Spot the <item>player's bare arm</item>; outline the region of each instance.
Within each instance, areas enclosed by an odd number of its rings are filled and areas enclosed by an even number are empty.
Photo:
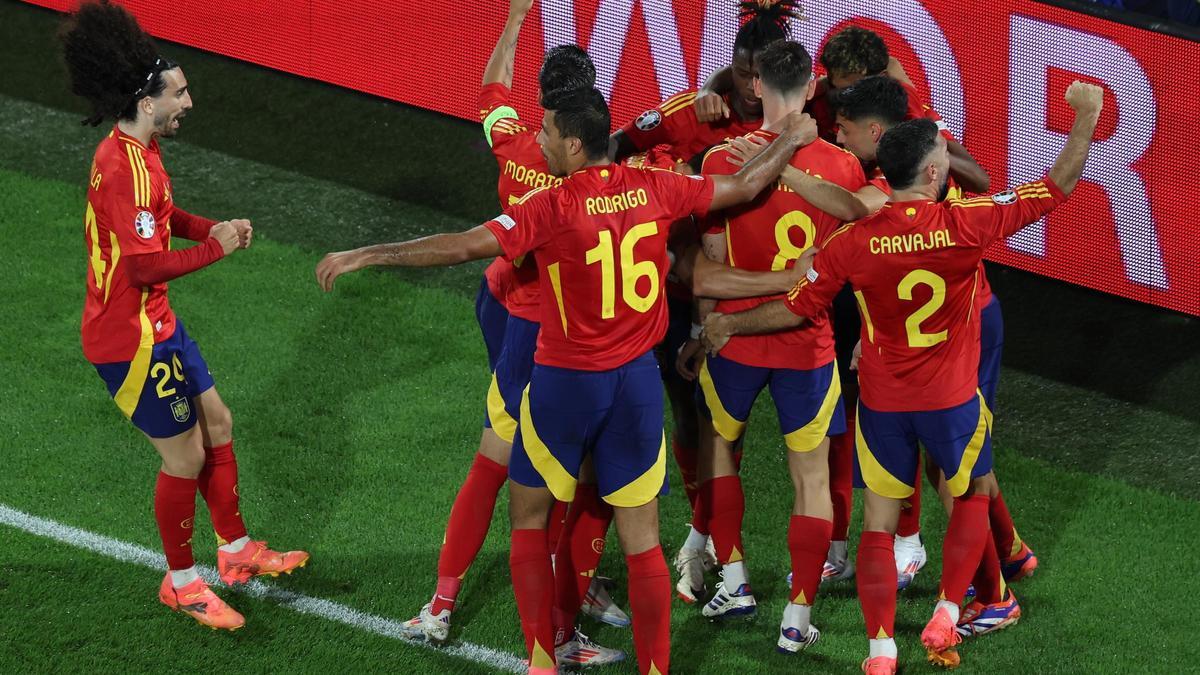
[[[704,320],[704,328],[701,338],[709,354],[716,355],[734,335],[747,335],[768,333],[798,327],[807,319],[790,312],[784,300],[765,303],[749,310],[732,314],[710,313]]]
[[[485,226],[481,225],[463,232],[438,234],[404,242],[373,245],[352,250],[328,253],[316,267],[317,282],[324,291],[331,291],[338,276],[372,266],[430,267],[454,265],[469,261],[503,256],[503,250],[494,235]]]
[[[709,123],[724,118],[729,118],[730,110],[724,99],[723,95],[733,90],[734,86],[731,66],[726,66],[711,74],[698,91],[694,106],[698,122]]]
[[[1065,94],[1066,101],[1075,112],[1075,118],[1066,143],[1048,174],[1050,179],[1068,196],[1073,192],[1081,175],[1103,105],[1103,91],[1100,87],[1075,80],[1068,88]]]
[[[698,246],[688,252],[692,259],[691,284],[694,295],[704,298],[731,299],[768,295],[786,292],[794,286],[802,273],[794,269],[763,272],[757,272],[731,267],[723,263],[709,259]]]
[[[787,118],[786,125],[779,137],[774,140],[768,148],[732,175],[715,175],[710,177],[714,185],[713,198],[709,209],[714,211],[751,200],[779,176],[797,148],[812,142],[817,136],[816,123],[808,114],[793,112]]]
[[[532,0],[511,0],[509,7],[509,14],[503,31],[495,46],[483,73],[482,85],[487,86],[491,84],[499,83],[511,89],[513,76],[515,56],[520,30],[524,20],[532,4]]]
[[[947,146],[950,162],[950,173],[959,184],[967,191],[978,193],[987,192],[990,184],[990,178],[987,173],[978,163],[965,147],[956,141],[947,140]]]

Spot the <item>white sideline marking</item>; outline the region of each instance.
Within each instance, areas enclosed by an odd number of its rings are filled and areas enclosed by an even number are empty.
[[[359,611],[339,603],[286,590],[253,579],[249,584],[237,587],[238,592],[254,598],[264,599],[297,612],[319,617],[382,636],[399,640],[408,645],[421,646],[440,653],[471,661],[501,671],[517,673],[525,673],[527,668],[521,659],[512,654],[466,642],[457,642],[443,648],[435,648],[422,641],[411,640],[403,636],[400,622]],[[166,569],[165,558],[161,553],[139,546],[35,516],[0,503],[0,522],[32,534],[48,538],[118,560],[162,571]],[[215,568],[200,564],[197,568],[208,583],[215,586],[222,586]]]

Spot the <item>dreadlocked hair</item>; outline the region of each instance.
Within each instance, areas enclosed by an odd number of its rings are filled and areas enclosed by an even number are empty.
[[[141,29],[133,15],[121,7],[110,4],[109,0],[85,1],[63,22],[57,35],[63,47],[63,57],[71,83],[71,91],[89,102],[93,113],[81,122],[95,127],[107,118],[133,120],[137,114],[136,102],[146,96],[156,96],[164,90],[166,84],[160,73],[177,65],[160,55],[154,41]]]
[[[739,20],[743,22],[736,35],[734,43],[734,51],[743,50],[753,54],[773,42],[787,38],[789,34],[788,20],[800,16],[801,6],[798,0],[741,0],[739,4]]]

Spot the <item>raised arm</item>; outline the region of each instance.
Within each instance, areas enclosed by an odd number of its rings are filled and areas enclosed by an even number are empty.
[[[784,184],[817,208],[845,222],[857,220],[877,212],[886,204],[888,196],[878,188],[868,184],[855,193],[851,193],[843,187],[799,170],[789,164],[782,173],[780,178]]]
[[[807,114],[793,112],[788,116],[786,127],[764,152],[748,162],[734,175],[713,175],[714,191],[710,211],[714,211],[751,200],[769,184],[778,177],[793,155],[796,149],[816,139],[817,131],[815,121]]]
[[[977,162],[964,146],[956,141],[948,140],[947,146],[950,162],[950,173],[965,190],[976,193],[983,193],[988,191],[990,184],[990,178],[987,173]]]
[[[482,81],[483,86],[499,83],[510,89],[512,84],[515,56],[519,34],[523,22],[532,4],[532,0],[512,0],[510,4],[508,18],[501,35],[495,46],[484,71]]]
[[[338,276],[370,266],[388,266],[421,267],[448,266],[470,261],[495,257],[503,255],[502,247],[496,237],[486,226],[480,225],[464,232],[439,234],[403,242],[373,245],[352,250],[328,253],[318,264],[316,270],[317,281],[323,290],[331,291]]]
[[[1103,104],[1103,91],[1100,87],[1075,80],[1068,88],[1065,94],[1066,101],[1075,110],[1075,118],[1066,143],[1060,152],[1053,166],[1048,173],[1049,178],[1068,196],[1074,191],[1082,172],[1090,149],[1091,142]]]

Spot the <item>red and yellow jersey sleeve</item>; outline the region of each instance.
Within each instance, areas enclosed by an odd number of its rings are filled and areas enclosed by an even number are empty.
[[[854,225],[849,224],[841,227],[829,237],[813,260],[813,269],[786,294],[786,303],[789,310],[798,316],[809,317],[821,317],[849,278],[850,262],[852,251],[846,244],[844,236]]]
[[[1065,201],[1066,197],[1061,189],[1047,176],[1041,180],[1019,185],[1013,189],[992,195],[968,199],[949,199],[944,203],[957,227],[957,239],[961,244],[985,248],[994,241],[1011,235],[1028,225],[1040,219]]]
[[[159,223],[155,213],[159,211],[146,162],[142,152],[129,144],[122,143],[126,161],[117,162],[108,176],[101,179],[99,187],[94,192],[93,200],[102,211],[102,218],[119,243],[122,254],[127,256],[145,253],[153,253],[168,249],[160,235],[165,223]]]
[[[639,151],[645,151],[657,145],[675,146],[696,135],[700,125],[695,114],[694,105],[697,94],[696,90],[688,90],[675,95],[665,100],[657,107],[647,110],[621,129]]]
[[[528,193],[500,215],[484,224],[495,236],[504,252],[503,258],[507,261],[511,262],[533,251],[547,241],[552,230],[554,203],[552,196],[546,189],[537,189]]]
[[[897,80],[908,94],[908,119],[928,119],[936,124],[940,133],[949,141],[956,140],[943,119],[920,95],[918,91],[910,84]]]

